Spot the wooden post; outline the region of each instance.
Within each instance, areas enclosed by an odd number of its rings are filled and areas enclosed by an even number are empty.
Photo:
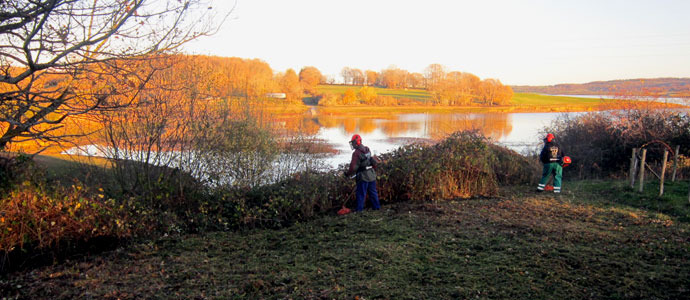
[[[660,176],[660,184],[659,197],[663,196],[664,190],[664,185],[665,173],[667,164],[668,152],[667,150],[664,150],[662,165],[662,168]]]
[[[645,165],[647,149],[642,149],[642,154],[640,163],[639,174],[639,192],[643,192],[644,188],[644,181]]]
[[[672,176],[671,182],[675,182],[676,178],[676,175],[678,164],[679,149],[680,145],[676,145],[675,149],[674,158],[674,164]]]
[[[632,151],[632,156],[630,162],[629,178],[630,182],[630,187],[634,189],[635,177],[636,176],[637,158],[638,148],[633,148]]]

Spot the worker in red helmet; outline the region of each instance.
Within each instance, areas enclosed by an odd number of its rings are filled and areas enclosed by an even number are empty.
[[[362,144],[362,137],[355,133],[352,137],[349,143],[353,153],[349,168],[345,173],[345,176],[349,177],[355,174],[356,182],[356,193],[357,205],[355,209],[356,212],[362,211],[364,207],[365,197],[368,194],[374,210],[380,209],[380,205],[376,185],[376,172],[377,162],[376,158],[372,156],[370,149]]]
[[[542,177],[537,188],[537,192],[543,192],[545,188],[550,176],[553,175],[553,185],[554,193],[561,193],[562,177],[562,167],[561,163],[564,156],[563,149],[555,142],[555,137],[552,133],[548,133],[544,140],[544,146],[540,154],[540,159],[543,164],[543,168]]]

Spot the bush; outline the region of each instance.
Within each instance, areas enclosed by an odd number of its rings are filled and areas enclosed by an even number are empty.
[[[119,239],[132,236],[136,229],[129,216],[124,205],[118,206],[113,199],[108,199],[101,193],[88,191],[83,185],[75,184],[68,188],[59,187],[53,192],[42,186],[38,186],[27,181],[8,192],[0,201],[0,250],[4,256],[0,265],[0,271],[4,270],[4,263],[12,253],[29,251],[37,253],[46,252],[57,249],[66,243],[75,242],[82,242],[105,236]]]
[[[636,109],[607,112],[594,112],[572,117],[562,117],[544,131],[555,133],[557,140],[564,149],[566,154],[573,159],[573,164],[563,171],[576,175],[580,178],[625,177],[628,170],[632,148],[640,147],[646,145],[650,151],[647,155],[648,162],[659,162],[664,149],[660,147],[664,143],[673,147],[680,145],[681,154],[687,157],[690,153],[690,118],[687,114],[675,111],[663,110],[648,110]],[[659,141],[663,143],[649,143],[653,141]]]
[[[381,202],[386,203],[405,201],[441,201],[446,199],[497,195],[499,184],[532,183],[536,176],[536,164],[512,151],[490,144],[487,139],[475,132],[458,132],[438,144],[430,146],[420,145],[411,145],[402,147],[390,153],[380,156],[381,161],[377,171],[378,176],[377,185]],[[318,214],[337,210],[343,204],[354,205],[354,198],[352,194],[354,183],[351,179],[344,178],[342,170],[325,172],[303,172],[277,183],[255,187],[250,189],[230,189],[219,193],[209,211],[229,227],[278,227],[312,218]]]
[[[342,104],[342,100],[341,97],[335,94],[329,94],[324,94],[319,97],[318,101],[318,105],[321,106],[334,106]]]
[[[0,220],[0,248],[6,255],[12,251],[58,253],[65,243],[88,242],[103,236],[118,240],[123,238],[156,236],[161,234],[258,227],[275,228],[311,219],[321,214],[334,212],[343,205],[354,206],[354,180],[342,176],[342,170],[328,171],[305,170],[274,183],[259,185],[219,185],[213,189],[206,187],[188,174],[180,171],[172,172],[164,167],[150,167],[158,170],[147,174],[170,174],[180,180],[157,179],[146,195],[120,194],[107,195],[108,191],[91,189],[77,183],[68,187],[57,184],[50,190],[46,184],[27,182],[12,188],[0,201],[0,211],[4,212]],[[487,139],[475,132],[458,132],[436,145],[409,145],[383,155],[377,171],[379,195],[383,203],[406,201],[441,201],[446,199],[497,195],[499,184],[514,184],[532,182],[535,177],[533,163],[514,152],[489,143]]]
[[[504,185],[526,184],[527,183],[531,184],[535,183],[541,171],[541,167],[537,160],[531,159],[519,154],[512,150],[494,144],[490,144],[490,148],[495,158],[493,165],[493,169],[499,184]]]
[[[16,155],[12,153],[8,153],[0,152],[0,192],[11,187],[16,182],[29,178],[35,167],[32,162],[31,157],[23,154]]]
[[[467,131],[453,133],[449,138],[433,146],[411,145],[402,147],[391,153],[381,156],[385,162],[379,173],[380,194],[393,199],[425,201],[455,197],[492,196],[497,194],[499,184],[530,182],[530,178],[534,178],[535,174],[528,161],[512,151],[504,150],[497,146],[493,146],[482,136],[476,132]]]

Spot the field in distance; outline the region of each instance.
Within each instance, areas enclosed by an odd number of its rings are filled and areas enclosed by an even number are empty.
[[[429,102],[432,98],[431,94],[426,90],[420,89],[392,89],[376,87],[369,87],[375,91],[377,95],[386,96],[390,96],[397,99],[410,99],[419,102],[419,105],[411,106],[410,109],[418,107],[432,108],[432,110],[465,110],[470,109],[474,111],[516,112],[581,111],[606,110],[610,109],[625,108],[632,106],[639,106],[642,102],[611,99],[587,98],[568,96],[558,96],[529,93],[514,93],[509,105],[497,106],[434,106]],[[318,90],[320,93],[342,95],[348,90],[353,90],[356,94],[363,86],[335,85],[319,85]],[[668,107],[677,105],[668,105],[660,103],[644,103],[647,108],[650,104],[654,107]],[[407,110],[405,106],[393,106],[399,109]],[[335,107],[330,107],[327,109],[338,109]],[[367,104],[366,109],[372,109]]]

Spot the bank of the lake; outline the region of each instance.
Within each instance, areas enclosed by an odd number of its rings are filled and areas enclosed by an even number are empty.
[[[532,93],[514,93],[509,105],[483,106],[455,106],[425,105],[432,98],[428,91],[420,89],[390,89],[374,87],[369,87],[379,95],[392,97],[398,99],[411,99],[419,104],[407,105],[379,106],[371,105],[346,105],[319,107],[322,111],[330,113],[346,112],[381,113],[415,113],[422,112],[441,113],[445,112],[454,113],[460,113],[517,112],[521,113],[554,112],[576,112],[624,109],[639,107],[655,109],[660,108],[677,108],[688,107],[680,104],[649,101],[644,101],[583,97],[560,95],[548,95]],[[348,90],[358,91],[362,86],[326,85],[319,85],[318,92],[342,95]]]

